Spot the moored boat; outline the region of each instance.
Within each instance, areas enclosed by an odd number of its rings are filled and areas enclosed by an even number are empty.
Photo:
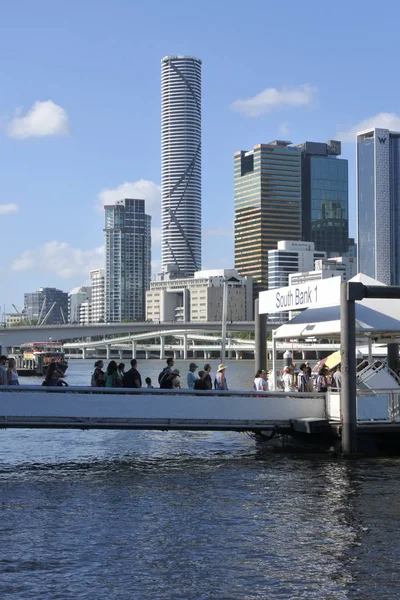
[[[29,364],[29,372],[26,373],[27,376],[32,375],[45,375],[49,364],[55,362],[60,370],[65,374],[68,367],[68,363],[63,352],[63,344],[60,342],[32,342],[28,343],[25,343],[20,346],[22,353],[17,361],[17,369],[19,364],[19,369],[24,370]]]

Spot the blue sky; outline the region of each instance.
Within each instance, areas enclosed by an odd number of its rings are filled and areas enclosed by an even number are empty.
[[[103,225],[102,201],[137,192],[147,199],[154,226],[154,270],[159,259],[160,107],[160,59],[167,54],[191,54],[203,59],[203,268],[233,267],[233,152],[281,137],[299,143],[306,140],[325,141],[343,134],[343,156],[349,159],[351,234],[355,233],[355,157],[354,132],[360,124],[383,126],[400,131],[400,118],[397,38],[400,6],[393,2],[382,3],[382,18],[371,1],[322,3],[313,0],[278,2],[265,0],[218,2],[157,1],[93,0],[60,2],[22,0],[2,3],[0,10],[0,222],[1,241],[0,276],[0,306],[23,305],[23,293],[48,285],[67,290],[88,280],[88,269],[102,265]]]

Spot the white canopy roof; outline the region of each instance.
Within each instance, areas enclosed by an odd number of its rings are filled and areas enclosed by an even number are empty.
[[[378,339],[391,339],[400,338],[400,300],[394,299],[365,299],[356,303],[356,331],[357,337],[366,337],[370,335]],[[328,337],[329,338],[340,337],[340,305],[306,309],[287,323],[278,328],[275,333],[276,338]],[[360,273],[349,281],[360,282],[366,285],[385,285],[380,282]]]

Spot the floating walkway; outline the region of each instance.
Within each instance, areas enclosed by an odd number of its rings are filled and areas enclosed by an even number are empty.
[[[267,431],[277,427],[288,428],[293,420],[304,418],[325,419],[325,394],[274,393],[252,392],[167,390],[153,389],[125,390],[79,387],[14,386],[0,388],[0,428],[57,428],[92,429],[129,429],[227,431]]]

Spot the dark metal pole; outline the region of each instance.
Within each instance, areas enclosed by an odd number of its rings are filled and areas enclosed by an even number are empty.
[[[259,369],[266,369],[266,345],[267,337],[266,333],[267,315],[265,314],[259,314],[259,301],[257,298],[255,301],[255,365],[256,372]]]
[[[391,344],[388,344],[387,347],[388,365],[389,367],[390,368],[397,373],[399,368],[399,344],[395,343]]]
[[[357,452],[357,414],[356,381],[356,335],[355,312],[355,294],[352,294],[352,283],[341,283],[341,303],[340,307],[341,319],[341,337],[342,377],[341,400],[342,428],[342,450],[343,454],[353,454]]]

